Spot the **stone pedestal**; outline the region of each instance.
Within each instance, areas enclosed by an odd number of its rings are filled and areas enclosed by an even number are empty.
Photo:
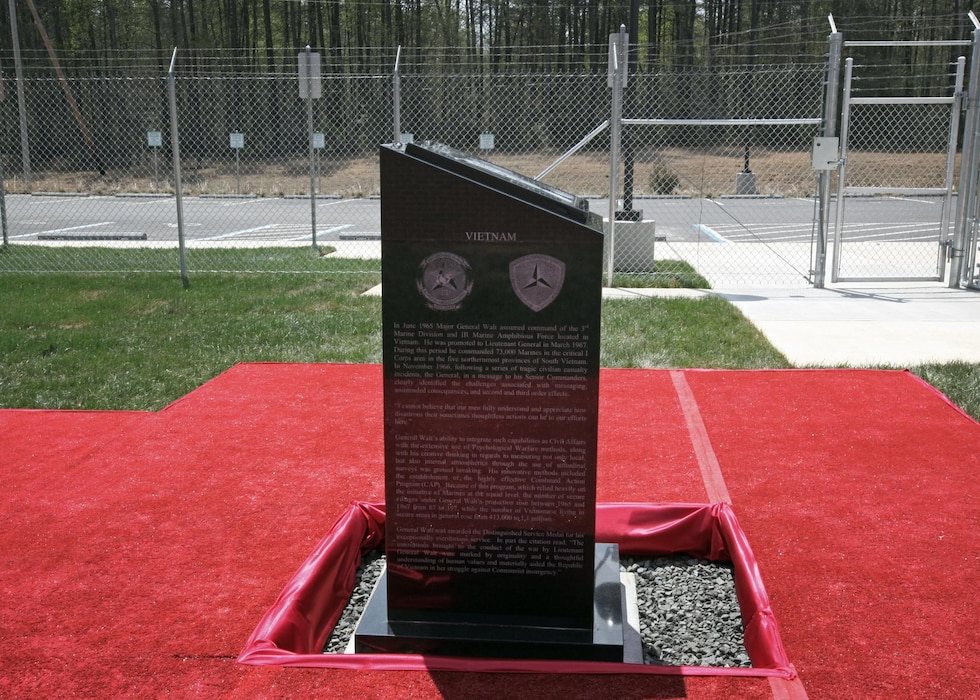
[[[597,544],[595,548],[595,578],[592,629],[577,627],[550,627],[535,625],[533,618],[515,619],[503,625],[499,622],[461,624],[448,617],[444,620],[398,620],[390,618],[387,597],[387,571],[379,581],[358,626],[353,651],[357,653],[411,653],[429,655],[509,658],[624,661],[623,587],[620,580],[618,546],[611,544]]]

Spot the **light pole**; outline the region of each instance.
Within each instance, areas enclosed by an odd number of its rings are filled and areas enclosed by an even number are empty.
[[[642,221],[643,210],[633,210],[635,140],[631,131],[627,131],[622,139],[623,175],[623,209],[615,213],[618,221]],[[630,7],[628,36],[627,65],[638,65],[638,35],[639,13],[639,0],[631,0]],[[631,99],[637,88],[634,80],[632,90],[626,90],[624,94],[624,110],[628,113],[637,100]]]

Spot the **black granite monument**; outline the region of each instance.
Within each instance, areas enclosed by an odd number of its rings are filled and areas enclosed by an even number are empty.
[[[355,634],[355,650],[500,657],[623,660],[623,646],[618,548],[595,542],[596,461],[602,237],[601,221],[576,197],[444,146],[383,146],[381,150],[384,385],[387,569]]]

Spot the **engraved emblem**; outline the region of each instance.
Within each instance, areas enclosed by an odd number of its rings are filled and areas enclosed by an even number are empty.
[[[470,278],[470,265],[463,257],[447,252],[439,252],[428,257],[420,263],[420,275],[416,282],[418,290],[427,301],[430,309],[441,311],[457,310],[472,290],[473,282]]]
[[[510,262],[510,277],[512,288],[519,299],[527,306],[535,312],[543,310],[557,298],[562,288],[565,274],[565,264],[560,260],[544,254],[530,254]]]

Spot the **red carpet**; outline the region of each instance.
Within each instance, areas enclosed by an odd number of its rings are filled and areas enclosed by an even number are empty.
[[[382,501],[381,367],[334,365],[239,365],[158,414],[123,412],[0,411],[0,591],[0,697],[308,697],[775,698],[876,698],[969,697],[975,694],[978,634],[974,620],[980,569],[976,472],[980,453],[980,426],[908,373],[884,371],[603,371],[602,380],[598,499],[602,502],[704,502],[725,491],[755,553],[789,659],[799,674],[797,683],[738,677],[496,674],[441,671],[362,671],[244,666],[234,660],[277,594],[351,500]]]

